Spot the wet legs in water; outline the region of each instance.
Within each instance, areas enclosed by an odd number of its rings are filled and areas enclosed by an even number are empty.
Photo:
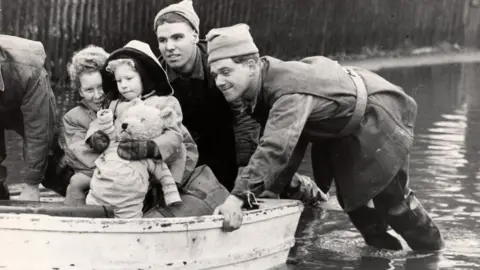
[[[379,248],[396,250],[401,249],[399,241],[391,235],[386,232],[388,225],[401,236],[403,237],[412,250],[420,252],[427,252],[438,251],[444,248],[444,241],[438,228],[421,204],[414,195],[408,188],[408,163],[407,166],[399,171],[386,188],[373,199],[375,209],[364,206],[348,213],[352,222],[361,233],[367,244]]]
[[[429,252],[442,250],[445,244],[439,229],[415,196],[413,192],[408,189],[408,168],[400,170],[387,187],[378,195],[373,200],[375,207],[386,219],[387,223],[405,240],[412,250],[422,252]]]

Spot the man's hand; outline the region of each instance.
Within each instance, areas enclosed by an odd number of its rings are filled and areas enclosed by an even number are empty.
[[[214,211],[213,215],[218,215],[220,214],[224,216],[223,229],[226,231],[232,231],[237,229],[241,226],[243,218],[242,208],[243,204],[243,201],[237,197],[233,195],[229,195],[223,204],[217,207]]]
[[[155,142],[151,140],[145,141],[133,140],[131,141],[124,141],[119,144],[117,152],[120,157],[127,160],[138,160],[150,158],[155,159],[160,159],[162,158],[159,150]]]
[[[307,176],[301,175],[296,173],[293,178],[290,184],[289,188],[291,191],[288,197],[290,199],[296,199],[301,201],[307,204],[312,204],[323,201],[328,201],[329,196],[321,191],[313,180]]]

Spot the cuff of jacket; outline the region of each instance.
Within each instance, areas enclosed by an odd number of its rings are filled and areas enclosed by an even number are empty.
[[[242,200],[243,204],[243,208],[247,209],[248,210],[257,209],[259,208],[259,204],[256,197],[253,192],[249,191],[249,190],[241,192],[240,192],[233,190],[231,194],[232,195]]]
[[[248,203],[248,195],[249,191],[247,190],[242,189],[235,186],[231,192],[231,196],[232,195],[240,199],[243,203],[243,207],[246,207]]]

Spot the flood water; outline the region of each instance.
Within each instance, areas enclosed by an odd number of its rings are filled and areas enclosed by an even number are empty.
[[[447,245],[446,250],[440,254],[419,255],[409,250],[404,241],[405,251],[395,252],[378,251],[366,246],[360,235],[353,227],[344,213],[339,210],[334,199],[323,208],[306,208],[303,214],[296,235],[296,246],[291,250],[289,264],[277,268],[282,270],[303,269],[363,269],[367,270],[396,269],[428,269],[480,269],[480,102],[480,64],[458,64],[429,67],[385,70],[378,73],[392,82],[403,87],[418,102],[419,112],[416,128],[416,140],[411,157],[411,187],[441,229]],[[8,133],[8,158],[4,163],[9,169],[8,183],[19,182],[23,174],[21,158],[21,140],[16,134]],[[73,106],[72,95],[61,91],[56,91],[62,112]],[[301,168],[301,173],[311,175],[308,152]],[[334,192],[330,195],[334,198]]]

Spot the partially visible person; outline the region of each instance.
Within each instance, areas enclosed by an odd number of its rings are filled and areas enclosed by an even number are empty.
[[[87,198],[87,204],[115,205],[132,202],[119,202],[119,197],[115,196],[116,186],[124,182],[132,181],[134,179],[117,179],[116,176],[128,175],[129,166],[138,167],[143,167],[141,162],[134,162],[147,159],[162,160],[168,163],[178,156],[180,147],[185,146],[186,154],[182,168],[174,172],[173,168],[169,167],[176,182],[180,186],[188,179],[195,169],[198,157],[196,145],[187,129],[182,125],[182,112],[179,104],[167,79],[165,72],[151,50],[148,44],[139,41],[133,40],[120,49],[116,50],[109,56],[103,76],[103,83],[107,106],[113,113],[113,117],[115,129],[121,132],[128,132],[121,120],[126,110],[131,107],[134,100],[140,98],[145,105],[161,109],[170,109],[174,114],[175,122],[166,127],[162,135],[154,139],[131,140],[118,142],[117,153],[122,160],[116,158],[111,152],[108,157],[114,157],[117,164],[124,165],[112,169],[105,160],[99,159]],[[106,131],[99,128],[86,135],[87,142],[97,153],[101,153],[110,145],[110,139]],[[135,216],[139,215],[138,211],[133,211]],[[131,199],[139,200],[139,196]],[[140,181],[148,181],[148,178]]]
[[[238,229],[242,222],[242,209],[251,193],[256,196],[277,197],[291,182],[291,177],[298,168],[309,143],[311,143],[312,165],[316,182],[327,189],[334,178],[338,201],[368,245],[380,248],[397,250],[402,248],[401,242],[387,231],[388,225],[401,236],[414,251],[431,252],[443,249],[445,244],[440,231],[409,187],[409,153],[414,141],[413,131],[417,113],[417,103],[401,89],[376,74],[360,68],[346,68],[325,57],[311,57],[298,61],[283,61],[269,56],[261,57],[246,24],[210,30],[207,35],[208,45],[208,61],[216,82],[228,101],[241,100],[247,103],[251,114],[265,129],[257,149],[236,182],[233,190],[223,205],[219,206],[215,212],[224,215],[224,229],[229,230]],[[374,208],[368,206],[369,200],[373,200]]]
[[[56,130],[56,101],[50,84],[48,75],[44,67],[46,56],[43,45],[39,42],[6,35],[0,35],[0,163],[6,158],[5,135],[5,130],[13,130],[24,139],[23,150],[24,158],[27,164],[27,170],[23,180],[26,184],[19,196],[19,200],[40,201],[39,185],[43,180]],[[4,195],[7,190],[4,182],[1,187]]]
[[[63,137],[65,141],[64,151],[66,164],[72,168],[74,173],[67,188],[66,197],[64,203],[70,205],[78,205],[85,204],[86,194],[89,188],[89,183],[95,167],[95,161],[99,155],[85,141],[87,131],[91,128],[91,124],[96,120],[98,111],[101,110],[105,95],[102,84],[102,78],[101,71],[104,66],[109,55],[102,47],[91,45],[75,53],[67,67],[72,89],[77,92],[82,99],[79,104],[64,115],[63,120]]]
[[[199,30],[200,20],[193,7],[191,0],[186,0],[168,6],[159,11],[154,20],[154,30],[156,35],[161,56],[162,65],[167,72],[169,81],[175,90],[174,95],[178,100],[182,109],[184,118],[183,122],[192,135],[198,146],[199,158],[197,166],[208,165],[221,183],[229,190],[233,188],[238,169],[246,165],[257,144],[259,133],[259,125],[246,113],[245,108],[241,102],[228,104],[221,92],[216,86],[208,68],[206,43],[199,40]]]

